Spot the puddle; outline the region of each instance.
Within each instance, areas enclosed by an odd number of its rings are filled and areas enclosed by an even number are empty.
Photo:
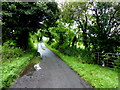
[[[36,64],[35,63],[34,67],[36,70],[37,71],[41,69],[40,65],[38,64],[40,63]]]
[[[41,57],[40,56],[36,56],[38,57],[33,57],[35,58],[31,59],[29,64],[24,70],[21,74],[20,72],[20,77],[25,76],[23,75],[32,76],[33,72],[37,70],[34,68],[34,65],[39,63],[41,59]]]

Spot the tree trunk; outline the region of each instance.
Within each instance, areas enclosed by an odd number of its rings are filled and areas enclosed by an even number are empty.
[[[52,42],[52,37],[53,36],[49,35],[49,41],[46,43],[50,45]],[[50,34],[51,34],[51,33],[50,32]]]
[[[25,50],[28,49],[29,45],[28,47],[28,43],[29,33],[28,34],[27,30],[23,32],[18,36],[17,45],[18,46]]]
[[[77,41],[76,35],[75,35],[72,41],[72,46],[76,46],[75,45],[76,39]]]
[[[87,37],[87,35],[84,31],[83,34],[83,43],[86,49],[88,48]]]

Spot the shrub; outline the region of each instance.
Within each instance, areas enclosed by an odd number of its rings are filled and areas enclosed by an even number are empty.
[[[56,42],[55,42],[51,44],[51,47],[54,48],[58,48],[59,46],[60,45]]]
[[[119,59],[114,62],[116,66],[115,68],[119,69],[120,71],[120,58],[117,58]]]
[[[93,59],[92,54],[91,52],[84,49],[73,47],[68,47],[64,48],[61,48],[63,49],[59,48],[59,51],[63,53],[64,55],[71,56],[78,58],[78,60],[84,63],[93,63]]]
[[[13,57],[14,58],[19,57],[23,55],[23,51],[19,48],[15,47],[11,46],[13,47],[9,46],[10,45],[5,43],[2,47],[2,62],[7,61],[11,61]]]
[[[11,47],[15,47],[16,45],[16,41],[14,40],[9,40],[5,42],[4,41],[4,45],[7,45]]]

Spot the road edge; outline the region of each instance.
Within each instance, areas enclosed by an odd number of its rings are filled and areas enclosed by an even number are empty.
[[[79,76],[80,80],[82,83],[80,84],[82,84],[87,88],[93,89],[93,87],[86,81],[73,69],[63,60],[62,60],[60,56],[56,54],[56,53],[46,46],[51,52],[59,58],[60,58],[60,60],[67,64],[68,67]]]

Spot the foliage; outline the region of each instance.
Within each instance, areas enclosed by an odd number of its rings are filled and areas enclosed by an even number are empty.
[[[118,60],[114,61],[114,62],[116,66],[115,68],[118,68],[120,71],[120,58],[119,56]]]
[[[60,15],[63,22],[68,24],[71,23],[75,23],[77,27],[77,30],[75,31],[76,35],[75,34],[75,39],[73,39],[73,45],[74,47],[74,42],[79,41],[80,38],[82,38],[82,41],[86,49],[91,50],[94,52],[98,52],[96,51],[103,52],[117,52],[119,45],[120,47],[119,30],[119,13],[120,3],[116,2],[81,2],[66,2],[62,4],[62,10],[61,15]],[[82,36],[81,34],[82,32]]]
[[[49,30],[51,34],[55,40],[53,41],[56,43],[55,47],[58,48],[64,48],[68,46],[70,46],[72,40],[74,35],[74,33],[66,27],[59,21],[55,22],[57,23],[57,26],[55,27],[50,27]]]
[[[4,45],[12,47],[16,47],[16,43],[15,40],[9,40],[5,42],[4,42],[3,46]]]
[[[24,53],[20,48],[14,47],[12,46],[11,48],[8,43],[10,42],[8,41],[7,43],[6,41],[2,47],[2,62],[6,62],[7,61],[11,62],[12,59],[15,58],[21,57]],[[13,45],[13,43],[10,43],[10,45]]]
[[[32,33],[33,33],[37,31],[38,29],[43,28],[49,27],[54,25],[54,23],[57,19],[57,16],[55,16],[58,11],[57,4],[56,2],[2,2],[2,21],[3,25],[2,26],[3,30],[2,34],[3,38],[3,42],[7,42],[6,41],[11,39],[16,41],[17,46],[24,48],[22,49],[27,49],[28,47],[28,40],[30,31]]]
[[[72,56],[68,56],[63,54],[57,50],[53,48],[49,47],[51,46],[46,45],[48,48],[54,52],[64,61],[74,70],[83,78],[93,86],[91,87],[98,88],[117,88],[118,86],[118,72],[115,71],[105,67],[97,66],[99,65],[89,64],[84,63],[86,64],[84,64],[79,61],[77,57]]]
[[[89,16],[87,11],[89,7],[89,3],[87,2],[70,2],[66,3],[67,2],[64,3],[62,9],[63,7],[63,11],[61,15],[62,17],[62,21],[64,22],[71,23],[72,19],[73,20],[75,21],[73,22],[77,24],[77,29],[75,33],[77,34],[75,35],[73,41],[72,42],[72,46],[76,46],[74,45],[78,38],[77,38],[80,34],[82,30],[82,39],[83,43],[87,49],[88,45],[87,40],[88,37],[87,36],[87,31],[88,17]]]
[[[67,47],[64,49],[59,49],[60,52],[63,52],[61,53],[67,56],[72,56],[78,58],[79,61],[85,63],[95,63],[93,61],[93,57],[91,55],[92,53],[84,49],[73,47]]]
[[[29,33],[29,35],[28,44],[30,48],[37,49],[37,45],[39,40],[38,41],[36,33],[31,34],[33,33]]]
[[[88,29],[90,30],[89,33],[89,37],[91,37],[90,42],[93,46],[93,50],[95,51],[104,52],[117,52],[117,47],[119,46],[119,42],[120,42],[118,38],[119,34],[119,21],[118,17],[115,17],[118,15],[119,11],[120,4],[118,3],[112,2],[106,3],[108,2],[97,2],[99,3],[94,3],[92,4],[93,6],[92,12],[94,13],[92,16],[92,23],[89,27]]]

